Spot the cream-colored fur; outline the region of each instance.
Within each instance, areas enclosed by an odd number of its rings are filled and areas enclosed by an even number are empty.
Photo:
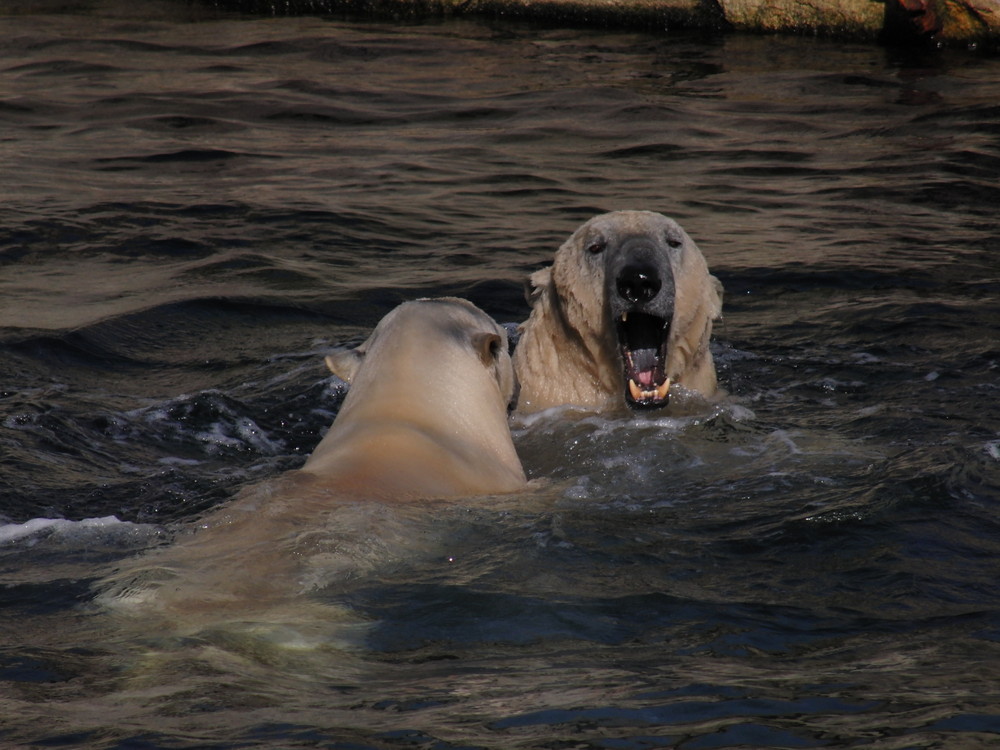
[[[443,298],[406,302],[387,315],[360,348],[336,352],[326,359],[331,369],[351,385],[335,421],[302,469],[245,490],[233,502],[204,518],[195,532],[126,565],[108,581],[102,602],[137,615],[157,613],[194,631],[225,618],[281,618],[281,611],[302,611],[301,592],[349,578],[378,563],[406,555],[403,550],[425,544],[377,519],[393,516],[389,507],[422,500],[514,492],[526,486],[526,479],[508,430],[507,414],[515,383],[506,334],[491,318],[466,300]]]
[[[399,499],[506,493],[522,488],[526,479],[513,445],[506,419],[515,386],[505,330],[468,301],[450,298],[405,303],[383,319],[368,340],[354,352],[338,352],[326,359],[331,370],[350,383],[350,389],[334,424],[302,469],[322,485],[354,495]]]
[[[662,368],[672,384],[712,399],[718,392],[714,365],[708,345],[713,321],[721,317],[722,285],[708,270],[705,259],[693,241],[675,221],[656,213],[643,211],[619,211],[594,217],[583,225],[558,249],[552,265],[530,276],[529,301],[532,306],[530,317],[522,326],[522,335],[512,358],[520,389],[517,412],[529,413],[560,405],[573,405],[598,411],[622,407],[628,388],[612,308],[612,297],[618,293],[614,273],[629,261],[626,255],[641,252],[642,263],[661,269],[664,287],[650,303],[672,308]],[[672,283],[672,299],[668,299],[668,286]]]

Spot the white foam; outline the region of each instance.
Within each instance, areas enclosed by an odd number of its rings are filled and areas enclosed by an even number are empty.
[[[121,521],[114,515],[97,518],[91,518],[74,521],[65,519],[37,518],[18,524],[8,524],[0,525],[0,545],[8,544],[21,540],[42,536],[58,535],[65,537],[81,534],[87,536],[97,532],[104,534],[111,532],[119,536],[123,531],[126,536],[133,537],[138,533],[142,536],[158,533],[158,527],[152,525]]]
[[[571,423],[592,427],[594,436],[606,436],[625,431],[629,433],[652,432],[667,434],[680,434],[692,427],[706,423],[723,416],[734,422],[751,422],[756,420],[755,412],[745,406],[728,401],[713,403],[704,400],[692,392],[677,386],[678,391],[683,391],[685,397],[697,400],[705,409],[690,414],[671,416],[656,416],[654,412],[637,414],[631,412],[606,414],[594,412],[570,405],[561,405],[537,412],[525,414],[515,413],[511,420],[512,433],[516,438],[538,429],[548,430],[554,425]]]
[[[985,443],[985,448],[988,455],[995,460],[1000,461],[1000,441],[993,441]]]

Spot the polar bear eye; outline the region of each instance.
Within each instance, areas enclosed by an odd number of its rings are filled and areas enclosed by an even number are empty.
[[[586,249],[589,254],[596,255],[602,253],[606,248],[607,244],[605,238],[597,238],[592,240],[587,244]]]

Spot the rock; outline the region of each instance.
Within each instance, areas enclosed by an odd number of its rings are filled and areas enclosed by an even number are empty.
[[[718,0],[728,24],[736,30],[759,32],[785,32],[806,33],[847,38],[874,39],[881,32],[884,16],[883,3],[870,0],[825,0],[813,3],[796,0]]]

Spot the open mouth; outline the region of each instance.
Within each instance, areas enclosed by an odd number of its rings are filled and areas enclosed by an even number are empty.
[[[667,405],[671,381],[665,371],[667,341],[670,327],[670,320],[642,312],[624,312],[617,321],[619,343],[627,386],[625,393],[627,403],[636,408],[659,408]]]

